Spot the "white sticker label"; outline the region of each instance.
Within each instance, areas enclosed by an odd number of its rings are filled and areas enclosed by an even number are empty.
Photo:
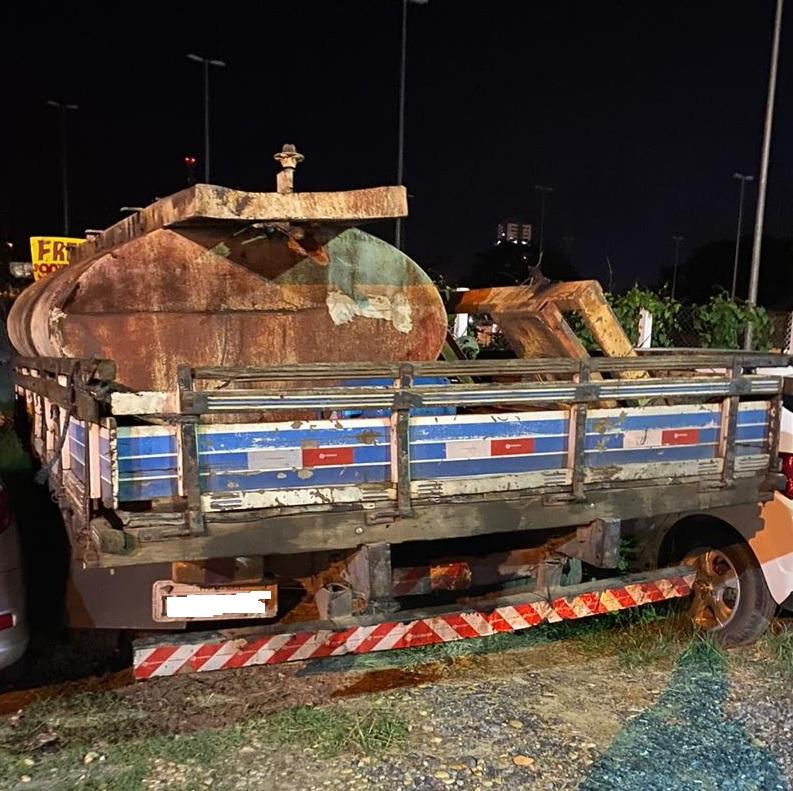
[[[636,430],[625,431],[623,437],[623,448],[662,447],[662,429],[642,429]]]
[[[445,451],[446,459],[461,459],[490,457],[490,440],[469,440],[465,441],[446,442]]]
[[[298,448],[283,449],[277,448],[273,449],[252,450],[248,452],[248,469],[253,470],[269,470],[300,469],[302,466],[302,451]]]

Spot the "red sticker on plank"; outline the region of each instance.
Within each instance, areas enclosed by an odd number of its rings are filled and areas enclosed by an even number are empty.
[[[695,429],[671,430],[662,431],[662,445],[687,445],[698,444],[700,441],[700,429]]]
[[[515,455],[530,454],[534,452],[535,442],[534,438],[520,438],[516,439],[505,439],[491,440],[491,456]]]
[[[334,448],[305,448],[302,452],[302,467],[334,466],[354,464],[354,447],[336,447]]]

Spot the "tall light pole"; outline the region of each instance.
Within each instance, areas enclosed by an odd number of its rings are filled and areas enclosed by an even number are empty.
[[[752,307],[756,305],[759,280],[760,257],[762,240],[767,182],[774,108],[781,25],[784,0],[777,0],[776,5],[766,111],[757,200],[749,290],[747,303]],[[752,324],[747,323],[744,339],[744,350],[750,350],[752,346]]]
[[[398,149],[397,172],[397,185],[402,187],[404,179],[405,120],[406,67],[408,4],[421,5],[426,5],[429,0],[401,0],[402,5],[401,46],[398,121]],[[403,218],[396,218],[395,233],[395,246],[401,250],[403,245]]]
[[[69,235],[69,206],[68,183],[68,149],[67,116],[69,111],[75,111],[79,109],[78,105],[62,103],[52,100],[47,100],[45,105],[58,109],[61,116],[61,160],[62,182],[63,226],[64,237]]]
[[[207,58],[193,54],[187,54],[188,59],[202,64],[203,68],[204,84],[204,179],[205,183],[210,183],[210,109],[209,86],[209,74],[210,66],[221,68],[225,67],[225,62],[215,59]]]
[[[677,235],[672,237],[674,244],[674,252],[673,277],[671,291],[671,298],[674,299],[676,295],[676,289],[677,275],[679,260],[679,254],[680,244],[684,241],[684,237]]]
[[[746,183],[754,180],[753,176],[735,172],[732,178],[740,180],[738,213],[737,228],[735,250],[731,294],[732,301],[736,296],[737,276],[739,263],[740,246],[742,231],[744,195]]]
[[[541,194],[540,230],[539,241],[539,254],[541,258],[544,251],[544,227],[545,217],[546,195],[554,191],[552,187],[535,184],[534,189]]]

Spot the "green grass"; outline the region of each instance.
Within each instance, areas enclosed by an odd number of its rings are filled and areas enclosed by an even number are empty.
[[[776,633],[768,632],[766,639],[766,648],[771,659],[777,671],[782,675],[789,678],[793,678],[793,631],[784,629]]]
[[[567,632],[567,636],[583,653],[616,656],[620,665],[628,670],[654,663],[671,664],[686,648],[692,639],[693,631],[689,621],[668,608],[656,608],[652,604],[641,607],[561,625]]]
[[[85,788],[140,789],[142,780],[157,773],[158,761],[181,766],[187,778],[186,787],[199,787],[193,780],[232,758],[238,749],[253,742],[274,748],[287,747],[304,749],[326,758],[340,753],[373,754],[387,750],[405,740],[408,732],[404,722],[381,706],[367,706],[353,703],[311,707],[295,707],[220,729],[206,729],[186,734],[162,733],[167,725],[131,706],[120,696],[108,693],[78,695],[30,704],[15,725],[8,720],[0,720],[0,788],[11,788],[24,775],[31,777],[30,788]],[[38,736],[45,733],[57,734],[57,742],[48,750],[38,749]],[[85,756],[91,751],[103,757],[84,764]],[[31,766],[26,764],[31,758],[36,762]]]
[[[335,755],[347,751],[368,754],[384,751],[405,740],[407,736],[407,728],[401,720],[381,709],[371,708],[359,712],[340,709],[336,707],[312,707],[302,706],[285,710],[267,719],[267,731],[271,739],[283,745],[301,745],[323,756]]]

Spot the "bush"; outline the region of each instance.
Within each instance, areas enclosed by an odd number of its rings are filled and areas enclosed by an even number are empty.
[[[746,303],[731,299],[724,290],[712,296],[707,304],[698,308],[694,315],[694,324],[702,346],[713,348],[733,349],[742,347],[745,330],[748,324],[752,324],[753,334],[753,349],[766,350],[771,346],[772,323],[765,309],[758,306],[751,306]]]

